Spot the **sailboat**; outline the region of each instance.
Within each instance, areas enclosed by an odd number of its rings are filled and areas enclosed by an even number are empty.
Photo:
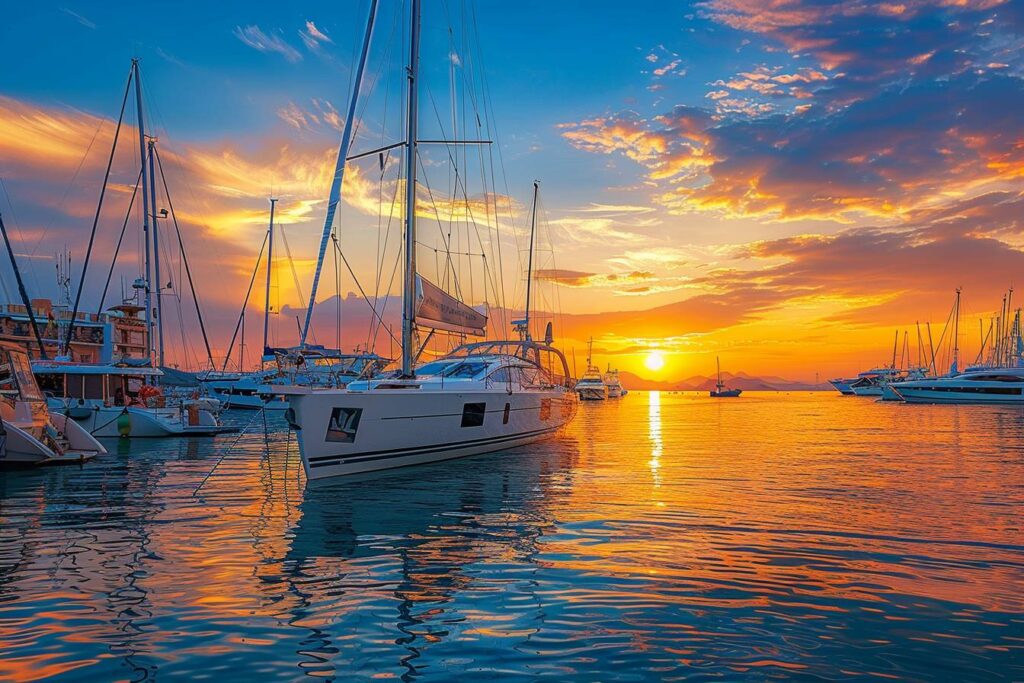
[[[440,461],[521,446],[553,435],[575,417],[578,404],[565,356],[553,344],[550,321],[542,341],[531,338],[529,284],[532,279],[532,237],[536,227],[537,183],[534,190],[525,320],[514,322],[520,338],[466,343],[437,359],[417,366],[425,342],[419,340],[418,329],[429,329],[429,337],[439,330],[461,335],[485,336],[487,316],[425,279],[416,268],[418,145],[428,144],[417,137],[421,0],[411,0],[405,140],[397,146],[404,146],[405,206],[403,235],[401,365],[395,376],[350,382],[346,388],[317,389],[309,386],[276,387],[288,396],[290,407],[284,414],[296,432],[305,473],[312,480]],[[341,141],[303,338],[304,343],[334,213],[340,194],[359,91],[373,29],[377,3],[373,0]]]
[[[577,382],[575,386],[575,390],[581,400],[606,400],[609,396],[609,391],[608,387],[605,383],[599,368],[592,363],[592,352],[593,338],[591,337],[588,342],[587,369],[585,373]]]
[[[159,219],[171,221],[177,235],[185,273],[190,287],[208,357],[212,356],[192,277],[155,139],[146,135],[141,79],[138,60],[132,60],[94,220],[79,284],[62,342],[62,357],[48,359],[40,339],[40,359],[33,364],[33,370],[47,394],[50,409],[66,414],[97,436],[211,436],[228,430],[219,421],[216,402],[193,395],[178,397],[167,395],[159,385],[165,363],[163,295],[172,286],[161,278],[161,259]],[[130,306],[137,312],[145,309],[145,358],[119,358],[110,363],[79,363],[70,358],[70,344],[76,324],[100,217],[127,105],[134,84],[139,143],[140,168],[107,278],[109,284],[137,194],[141,194],[142,222],[144,249],[144,275],[135,281],[136,302],[141,295],[144,306]],[[157,170],[169,209],[157,209]],[[107,291],[106,285],[99,301],[101,310]]]
[[[727,389],[722,380],[719,358],[716,355],[717,377],[716,389],[709,392],[710,396],[716,398],[739,397],[743,391],[739,389]]]

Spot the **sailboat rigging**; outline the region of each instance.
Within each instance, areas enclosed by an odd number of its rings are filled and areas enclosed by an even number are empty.
[[[304,468],[309,480],[450,459],[528,443],[552,435],[573,418],[578,404],[564,355],[551,345],[550,322],[543,342],[532,341],[527,328],[519,339],[464,343],[440,358],[417,366],[419,357],[436,331],[480,335],[486,332],[487,316],[429,281],[417,270],[417,193],[418,147],[431,141],[418,140],[418,107],[421,0],[410,0],[409,51],[406,69],[405,137],[404,146],[405,195],[402,264],[402,302],[401,361],[393,376],[353,381],[344,389],[315,390],[308,386],[276,387],[291,403],[286,415],[297,434]],[[329,198],[322,245],[327,242],[340,190],[351,134],[351,115],[342,134],[335,177]],[[372,2],[349,109],[354,114],[377,6]],[[305,346],[319,275],[326,252],[321,248],[300,342]],[[420,326],[430,331],[422,342],[417,338]]]

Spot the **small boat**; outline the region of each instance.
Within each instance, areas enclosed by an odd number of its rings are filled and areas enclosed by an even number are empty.
[[[608,369],[603,378],[603,382],[607,388],[607,394],[608,398],[617,398],[625,396],[628,392],[622,385],[619,377],[619,373],[617,369],[611,369],[609,364]]]
[[[605,383],[599,368],[592,364],[592,345],[593,339],[591,338],[588,343],[587,369],[585,373],[577,382],[575,386],[575,390],[581,400],[606,400],[609,396],[609,388]]]
[[[25,465],[71,463],[80,463],[108,451],[78,423],[64,415],[50,413],[45,398],[34,377],[27,352],[19,345],[0,341],[0,444],[0,463]]]
[[[229,431],[209,408],[209,400],[197,394],[180,400],[169,399],[154,383],[163,374],[159,369],[148,366],[93,364],[79,364],[56,361],[35,361],[31,367],[46,395],[50,409],[69,416],[93,435],[99,437],[137,437],[210,436]]]
[[[738,389],[727,389],[721,378],[720,360],[716,356],[717,372],[717,378],[716,389],[709,392],[710,397],[718,398],[737,397],[741,396],[742,390]]]

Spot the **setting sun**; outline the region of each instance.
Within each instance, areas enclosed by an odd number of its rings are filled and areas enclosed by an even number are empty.
[[[659,371],[665,366],[665,360],[662,352],[656,350],[648,353],[644,361],[646,368],[652,371]]]

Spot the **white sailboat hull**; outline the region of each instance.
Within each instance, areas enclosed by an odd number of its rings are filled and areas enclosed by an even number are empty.
[[[509,392],[502,388],[485,390],[451,391],[404,389],[380,389],[363,392],[339,390],[311,391],[290,395],[289,420],[297,431],[302,461],[308,478],[314,480],[441,461],[515,447],[549,437],[574,418],[578,403],[572,391],[559,389]],[[348,436],[328,429],[340,413],[350,415],[353,410],[360,411],[355,429],[349,441],[338,441]]]

